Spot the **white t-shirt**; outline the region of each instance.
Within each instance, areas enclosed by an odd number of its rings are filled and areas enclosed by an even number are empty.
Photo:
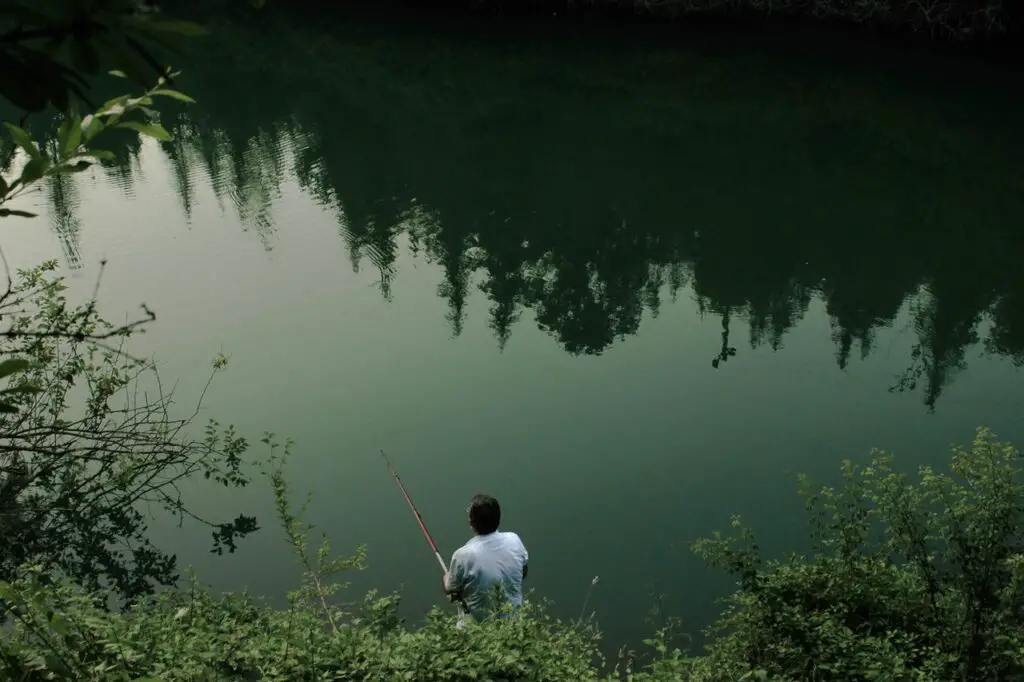
[[[461,594],[473,618],[479,620],[486,616],[490,608],[491,592],[495,584],[502,584],[506,598],[516,607],[521,606],[523,599],[522,584],[524,568],[528,561],[528,552],[517,534],[510,532],[495,532],[485,535],[475,536],[453,553],[446,582],[447,589]]]

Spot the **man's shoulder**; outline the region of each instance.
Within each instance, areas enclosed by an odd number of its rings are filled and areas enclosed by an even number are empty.
[[[517,533],[510,531],[502,531],[501,536],[503,543],[512,546],[524,547],[522,540]]]
[[[460,547],[455,550],[453,554],[453,558],[458,559],[462,559],[474,553],[477,538],[473,537]]]

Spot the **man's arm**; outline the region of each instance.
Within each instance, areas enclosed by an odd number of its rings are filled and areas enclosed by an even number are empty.
[[[443,577],[442,582],[443,589],[446,595],[450,597],[457,596],[461,593],[462,587],[463,572],[461,565],[457,560],[457,555],[453,554],[448,570]]]

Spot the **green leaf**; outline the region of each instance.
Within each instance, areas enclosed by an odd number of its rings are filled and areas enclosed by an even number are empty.
[[[7,217],[11,216],[29,218],[33,218],[38,216],[36,214],[25,211],[4,208],[0,208],[0,217]]]
[[[121,78],[126,78],[128,77],[126,73],[118,69],[116,69],[108,72],[110,75]]]
[[[116,160],[116,155],[111,151],[100,149],[91,149],[80,154],[82,156],[95,158],[102,161],[110,161],[112,162]]]
[[[81,122],[78,116],[68,116],[61,124],[59,132],[59,141],[61,154],[61,158],[66,158],[72,154],[77,148],[81,142],[82,132]]]
[[[104,122],[99,116],[87,116],[82,122],[83,134],[87,142],[92,139],[104,129],[106,124]]]
[[[11,358],[0,363],[0,379],[11,375],[15,373],[24,371],[31,367],[31,363],[27,359],[21,358]]]
[[[15,604],[20,601],[17,591],[9,582],[0,581],[0,599]]]
[[[20,178],[22,185],[27,185],[39,179],[44,175],[46,168],[44,161],[40,158],[33,158],[25,167]]]
[[[63,155],[63,151],[66,141],[69,137],[70,131],[70,117],[64,117],[59,125],[57,135],[58,145],[60,149],[61,155]]]
[[[3,123],[8,129],[13,141],[35,159],[41,159],[41,153],[29,134],[23,129],[8,122]]]
[[[127,103],[130,98],[127,96],[120,96],[105,102],[96,115],[99,116],[120,116],[127,112]]]
[[[168,89],[158,89],[151,91],[150,95],[161,96],[166,96],[187,103],[195,103],[195,100],[187,95],[177,91]]]
[[[61,658],[57,656],[57,654],[53,652],[47,652],[43,654],[43,656],[46,662],[47,670],[50,671],[60,672],[62,673],[66,671],[67,667],[63,662]]]
[[[0,413],[13,414],[19,412],[18,408],[8,403],[0,402]]]
[[[51,617],[48,625],[51,630],[62,636],[65,636],[71,632],[70,626],[67,620],[59,613],[54,613]]]
[[[164,127],[156,123],[145,123],[133,121],[126,121],[116,125],[115,127],[134,130],[142,134],[159,140],[168,142],[172,140],[171,136]]]
[[[21,394],[35,394],[41,392],[42,388],[37,386],[23,385],[0,390],[0,395]]]
[[[90,168],[93,164],[85,160],[81,160],[73,164],[66,164],[61,166],[57,171],[61,173],[77,173],[82,172]]]

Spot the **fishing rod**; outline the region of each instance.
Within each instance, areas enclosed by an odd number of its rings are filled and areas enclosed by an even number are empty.
[[[408,493],[398,474],[392,465],[385,452],[381,449],[381,454],[385,461],[391,474],[414,514],[421,530],[432,550],[443,573],[447,574],[448,569],[432,537],[426,527],[422,517]]]

